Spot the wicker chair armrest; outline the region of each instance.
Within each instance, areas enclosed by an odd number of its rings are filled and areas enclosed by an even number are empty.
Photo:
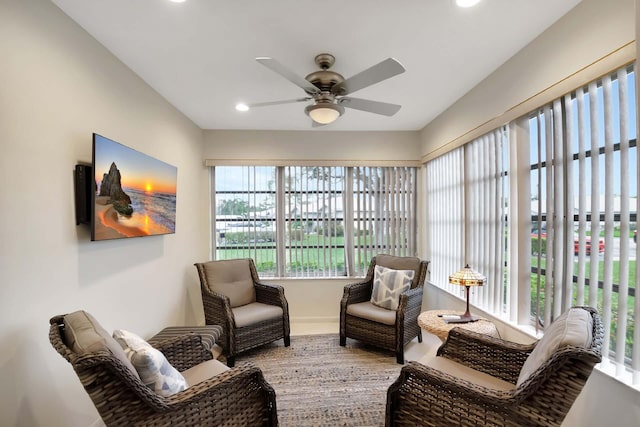
[[[221,306],[228,305],[230,306],[230,301],[229,297],[223,294],[209,290],[207,290],[204,294],[205,296],[213,301],[214,301]]]
[[[409,322],[417,322],[417,318],[421,311],[423,295],[423,287],[418,287],[413,289],[410,289],[400,295],[397,311],[397,318],[406,324]]]
[[[437,354],[477,370],[512,383],[516,383],[522,367],[524,363],[535,346],[535,344],[524,345],[459,328],[455,328],[450,331],[446,341],[438,350]]]
[[[363,302],[370,300],[371,296],[372,288],[372,281],[365,281],[363,282],[351,283],[344,286],[342,302],[345,306],[348,305]]]
[[[387,425],[391,425],[389,418],[393,416],[395,411],[412,414],[408,419],[419,419],[426,425],[452,425],[452,420],[448,417],[450,407],[468,407],[472,401],[476,405],[487,406],[493,408],[507,407],[516,403],[513,391],[508,391],[492,389],[478,385],[414,361],[410,361],[402,369],[398,378],[389,388],[387,392]]]
[[[402,293],[399,298],[399,308],[402,306],[409,308],[421,307],[422,303],[423,293],[423,287],[418,287],[416,288],[410,289]]]
[[[254,286],[256,293],[256,301],[261,303],[279,306],[284,307],[287,303],[283,287],[279,285],[266,283],[262,282],[255,282]]]
[[[183,391],[163,399],[167,407],[162,410],[178,410],[182,408],[200,408],[204,412],[210,411],[222,402],[228,402],[224,406],[225,411],[234,412],[233,404],[238,407],[234,410],[240,413],[249,425],[255,425],[264,418],[264,409],[268,408],[268,425],[276,426],[278,424],[275,392],[271,385],[266,381],[261,370],[251,362],[247,362],[190,387]]]
[[[230,399],[250,406],[257,399],[264,399],[265,394],[273,398],[273,407],[275,412],[275,391],[265,380],[261,370],[250,362],[248,362],[240,366],[231,369],[192,386],[168,397],[160,396],[139,381],[127,381],[130,387],[132,383],[139,386],[134,388],[139,398],[155,412],[160,414],[172,411],[179,411],[181,407],[188,406],[201,407],[205,410],[213,407],[215,403],[225,399]],[[255,396],[247,392],[247,390],[260,391]]]
[[[143,383],[138,376],[134,375],[129,368],[107,351],[100,351],[94,353],[78,356],[72,364],[74,369],[80,378],[82,383],[85,376],[92,381],[96,374],[100,375],[99,370],[108,370],[119,377],[123,384],[118,382],[118,386],[130,388],[142,401],[157,411],[165,411],[169,408],[165,401],[165,399],[157,394]]]
[[[285,296],[285,292],[283,287],[279,285],[266,283],[258,281],[253,283],[256,291],[256,301],[261,303],[273,305],[281,307],[283,311],[283,323],[285,339],[285,343],[287,341],[290,334],[290,325],[288,307],[288,303]]]
[[[203,362],[213,358],[212,354],[207,349],[203,343],[200,335],[191,333],[167,338],[157,338],[153,337],[148,340],[149,344],[163,353],[171,365],[179,371],[183,371]]]
[[[256,365],[251,362],[245,362],[237,366],[190,387],[183,391],[177,393],[165,398],[165,400],[168,406],[183,404],[187,404],[199,399],[205,394],[210,393],[212,390],[219,389],[218,392],[224,395],[230,395],[236,393],[244,394],[253,387],[247,387],[248,384],[258,384],[260,388],[269,389],[273,390],[269,384],[265,380],[261,370]]]
[[[234,321],[229,297],[220,293],[209,291],[207,291],[202,294],[206,325],[216,324],[220,325],[227,330]]]

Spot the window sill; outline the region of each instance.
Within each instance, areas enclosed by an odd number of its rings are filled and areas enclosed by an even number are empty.
[[[595,370],[598,371],[633,390],[640,392],[640,372],[633,372],[625,366],[619,364],[609,358],[603,357],[603,361],[595,366]]]

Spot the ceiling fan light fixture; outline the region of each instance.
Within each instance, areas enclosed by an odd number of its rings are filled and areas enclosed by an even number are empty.
[[[480,0],[456,0],[456,3],[459,7],[466,8],[474,6],[480,2]]]
[[[239,103],[237,104],[236,104],[235,108],[237,111],[244,112],[248,111],[250,108],[247,104],[243,103]]]
[[[344,107],[336,104],[330,103],[319,103],[307,106],[304,112],[316,122],[320,124],[328,124],[333,122],[344,113]]]

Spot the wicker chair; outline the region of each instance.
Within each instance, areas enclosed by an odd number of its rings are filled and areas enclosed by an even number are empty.
[[[570,310],[586,311],[581,314],[584,320],[574,331],[582,329],[583,341],[578,344],[549,336],[550,328],[539,342],[528,345],[521,345],[454,327],[435,356],[428,356],[419,362],[410,362],[402,368],[399,378],[387,389],[386,426],[560,426],[596,364],[600,362],[604,331],[600,317],[594,309],[587,307],[576,307]],[[561,316],[556,322],[565,322]],[[542,351],[531,354],[537,348]]]
[[[290,346],[290,328],[288,306],[282,286],[260,282],[253,259],[234,259],[195,263],[200,278],[203,303],[206,324],[223,325],[223,334],[220,344],[225,353],[228,367],[234,366],[236,354],[273,342],[282,338],[286,347]]]
[[[59,315],[51,318],[49,336],[51,344],[72,366],[103,420],[106,426],[244,426],[278,426],[275,391],[265,380],[260,369],[251,363],[231,369],[212,358],[210,350],[204,347],[199,335],[191,333],[169,339],[153,341],[154,347],[163,353],[171,365],[184,374],[185,378],[194,379],[193,385],[168,397],[161,397],[143,383],[120,348],[120,352],[114,350],[119,344],[90,317],[94,322],[99,335],[89,346],[83,345],[80,351],[75,342],[75,336],[64,331],[72,328],[68,315]],[[196,375],[188,377],[185,371],[193,367],[190,371]]]
[[[367,275],[362,282],[345,285],[340,310],[340,345],[345,347],[347,338],[355,339],[371,345],[395,352],[398,363],[404,364],[404,346],[415,337],[422,343],[422,335],[421,330],[417,322],[417,318],[421,311],[423,288],[429,262],[413,257],[398,257],[381,254],[371,259]],[[374,305],[371,301],[375,266],[379,265],[396,270],[411,270],[415,272],[410,288],[400,295],[399,304],[396,310],[391,311]]]

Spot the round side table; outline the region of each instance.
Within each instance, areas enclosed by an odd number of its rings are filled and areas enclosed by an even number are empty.
[[[489,320],[482,318],[474,322],[464,323],[446,323],[442,318],[437,315],[450,314],[459,314],[452,310],[430,310],[420,314],[418,318],[418,323],[421,328],[435,335],[444,342],[448,335],[450,330],[457,327],[476,332],[489,335],[500,339],[500,335],[495,325]]]

